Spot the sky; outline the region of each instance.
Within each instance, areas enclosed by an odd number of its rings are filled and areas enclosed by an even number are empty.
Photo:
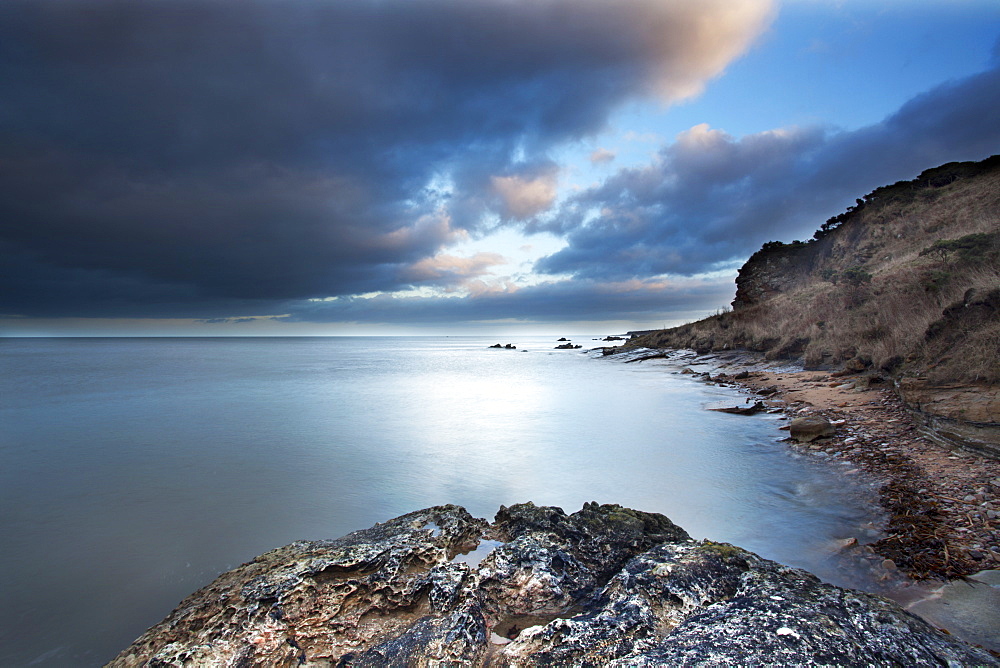
[[[0,14],[0,336],[189,335],[325,335],[611,333],[676,325],[712,314],[732,301],[737,268],[764,242],[808,239],[820,224],[871,190],[949,161],[983,159],[1000,151],[1000,6],[995,0],[257,0],[3,0]]]

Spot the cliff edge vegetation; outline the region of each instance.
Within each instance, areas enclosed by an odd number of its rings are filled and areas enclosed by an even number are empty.
[[[915,179],[877,188],[840,214],[823,223],[810,241],[767,242],[740,268],[732,309],[683,326],[648,333],[630,340],[630,346],[695,349],[701,352],[740,349],[764,353],[769,359],[798,358],[808,368],[842,369],[867,375],[871,380],[892,382],[908,405],[919,412],[935,438],[997,457],[1000,453],[1000,154],[979,162],[949,163],[923,172]]]

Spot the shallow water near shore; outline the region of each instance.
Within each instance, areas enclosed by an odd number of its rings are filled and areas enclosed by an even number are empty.
[[[0,519],[3,610],[0,614],[0,665],[86,666],[104,663],[184,598],[223,571],[292,540],[333,538],[419,508],[452,502],[490,520],[500,505],[530,501],[576,511],[589,500],[663,513],[696,537],[731,542],[783,563],[803,567],[836,584],[866,584],[831,560],[836,539],[865,535],[864,526],[879,519],[871,487],[833,465],[798,456],[782,444],[776,416],[736,416],[702,410],[715,401],[744,401],[734,390],[696,383],[656,363],[627,364],[586,352],[592,337],[573,337],[585,350],[553,350],[555,337],[509,338],[519,350],[488,349],[497,340],[474,337],[408,338],[72,339],[0,339]]]

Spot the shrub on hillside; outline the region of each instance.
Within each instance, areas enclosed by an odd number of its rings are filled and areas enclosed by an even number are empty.
[[[996,262],[1000,257],[1000,233],[980,233],[970,234],[956,239],[940,240],[919,252],[919,256],[931,255],[943,262],[948,262],[952,264],[979,264],[989,261]]]

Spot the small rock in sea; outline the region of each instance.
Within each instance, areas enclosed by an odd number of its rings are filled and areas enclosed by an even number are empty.
[[[708,409],[714,411],[740,415],[753,415],[765,409],[765,405],[761,402],[756,402],[751,406],[741,406],[715,408]]]
[[[845,549],[858,546],[858,541],[856,537],[849,537],[851,538],[842,539],[836,542],[839,549]]]

